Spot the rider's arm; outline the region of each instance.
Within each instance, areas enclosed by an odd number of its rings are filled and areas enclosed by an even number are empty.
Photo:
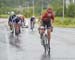
[[[51,28],[52,26],[51,31],[53,31],[53,27],[54,19],[55,16],[53,12],[51,18]]]
[[[42,20],[44,20],[46,18],[47,14],[46,12],[40,16],[39,20],[40,24],[39,23],[40,27],[42,24]]]
[[[12,21],[11,18],[11,17],[10,15],[8,22]]]
[[[39,21],[39,26],[43,25],[42,24],[42,16],[40,16]]]
[[[53,12],[51,17],[52,19],[52,23],[54,23],[54,18],[55,16]]]

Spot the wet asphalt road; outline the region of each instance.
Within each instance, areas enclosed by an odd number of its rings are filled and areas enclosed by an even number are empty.
[[[7,25],[7,22],[2,19],[0,19],[1,20],[3,20],[1,21],[0,26],[0,60],[75,60],[75,29],[71,28],[72,29],[68,28],[54,28],[54,32],[52,34],[51,45],[51,49],[50,58],[49,56],[45,56],[43,48],[41,45],[38,31],[37,30],[37,26],[38,28],[37,24],[36,27],[33,32],[32,30],[31,32],[30,28],[22,28],[21,34],[19,35],[18,40],[16,36],[14,36],[11,34],[9,29]]]

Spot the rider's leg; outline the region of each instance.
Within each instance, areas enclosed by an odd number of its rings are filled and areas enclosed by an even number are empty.
[[[10,30],[12,30],[12,24],[10,22],[9,25]]]
[[[47,28],[48,40],[48,46],[50,49],[50,45],[51,35],[51,22],[50,19],[47,23]]]
[[[30,23],[31,27],[30,27],[32,30],[32,20]]]
[[[9,21],[8,24],[10,31],[11,29],[11,25]]]
[[[34,24],[35,24],[33,20],[33,27],[34,29]]]
[[[47,29],[48,39],[48,43],[50,49],[50,45],[51,35],[51,29]]]
[[[21,33],[21,31],[20,24],[18,24],[19,33]]]

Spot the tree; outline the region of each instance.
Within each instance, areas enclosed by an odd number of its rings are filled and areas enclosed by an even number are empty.
[[[62,16],[63,14],[63,7],[59,7],[56,11],[56,16]]]
[[[75,17],[75,4],[72,3],[68,6],[67,11],[67,16],[71,17]]]

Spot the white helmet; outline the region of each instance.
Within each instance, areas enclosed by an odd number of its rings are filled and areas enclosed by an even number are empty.
[[[16,13],[13,11],[12,10],[11,15],[14,15]]]

